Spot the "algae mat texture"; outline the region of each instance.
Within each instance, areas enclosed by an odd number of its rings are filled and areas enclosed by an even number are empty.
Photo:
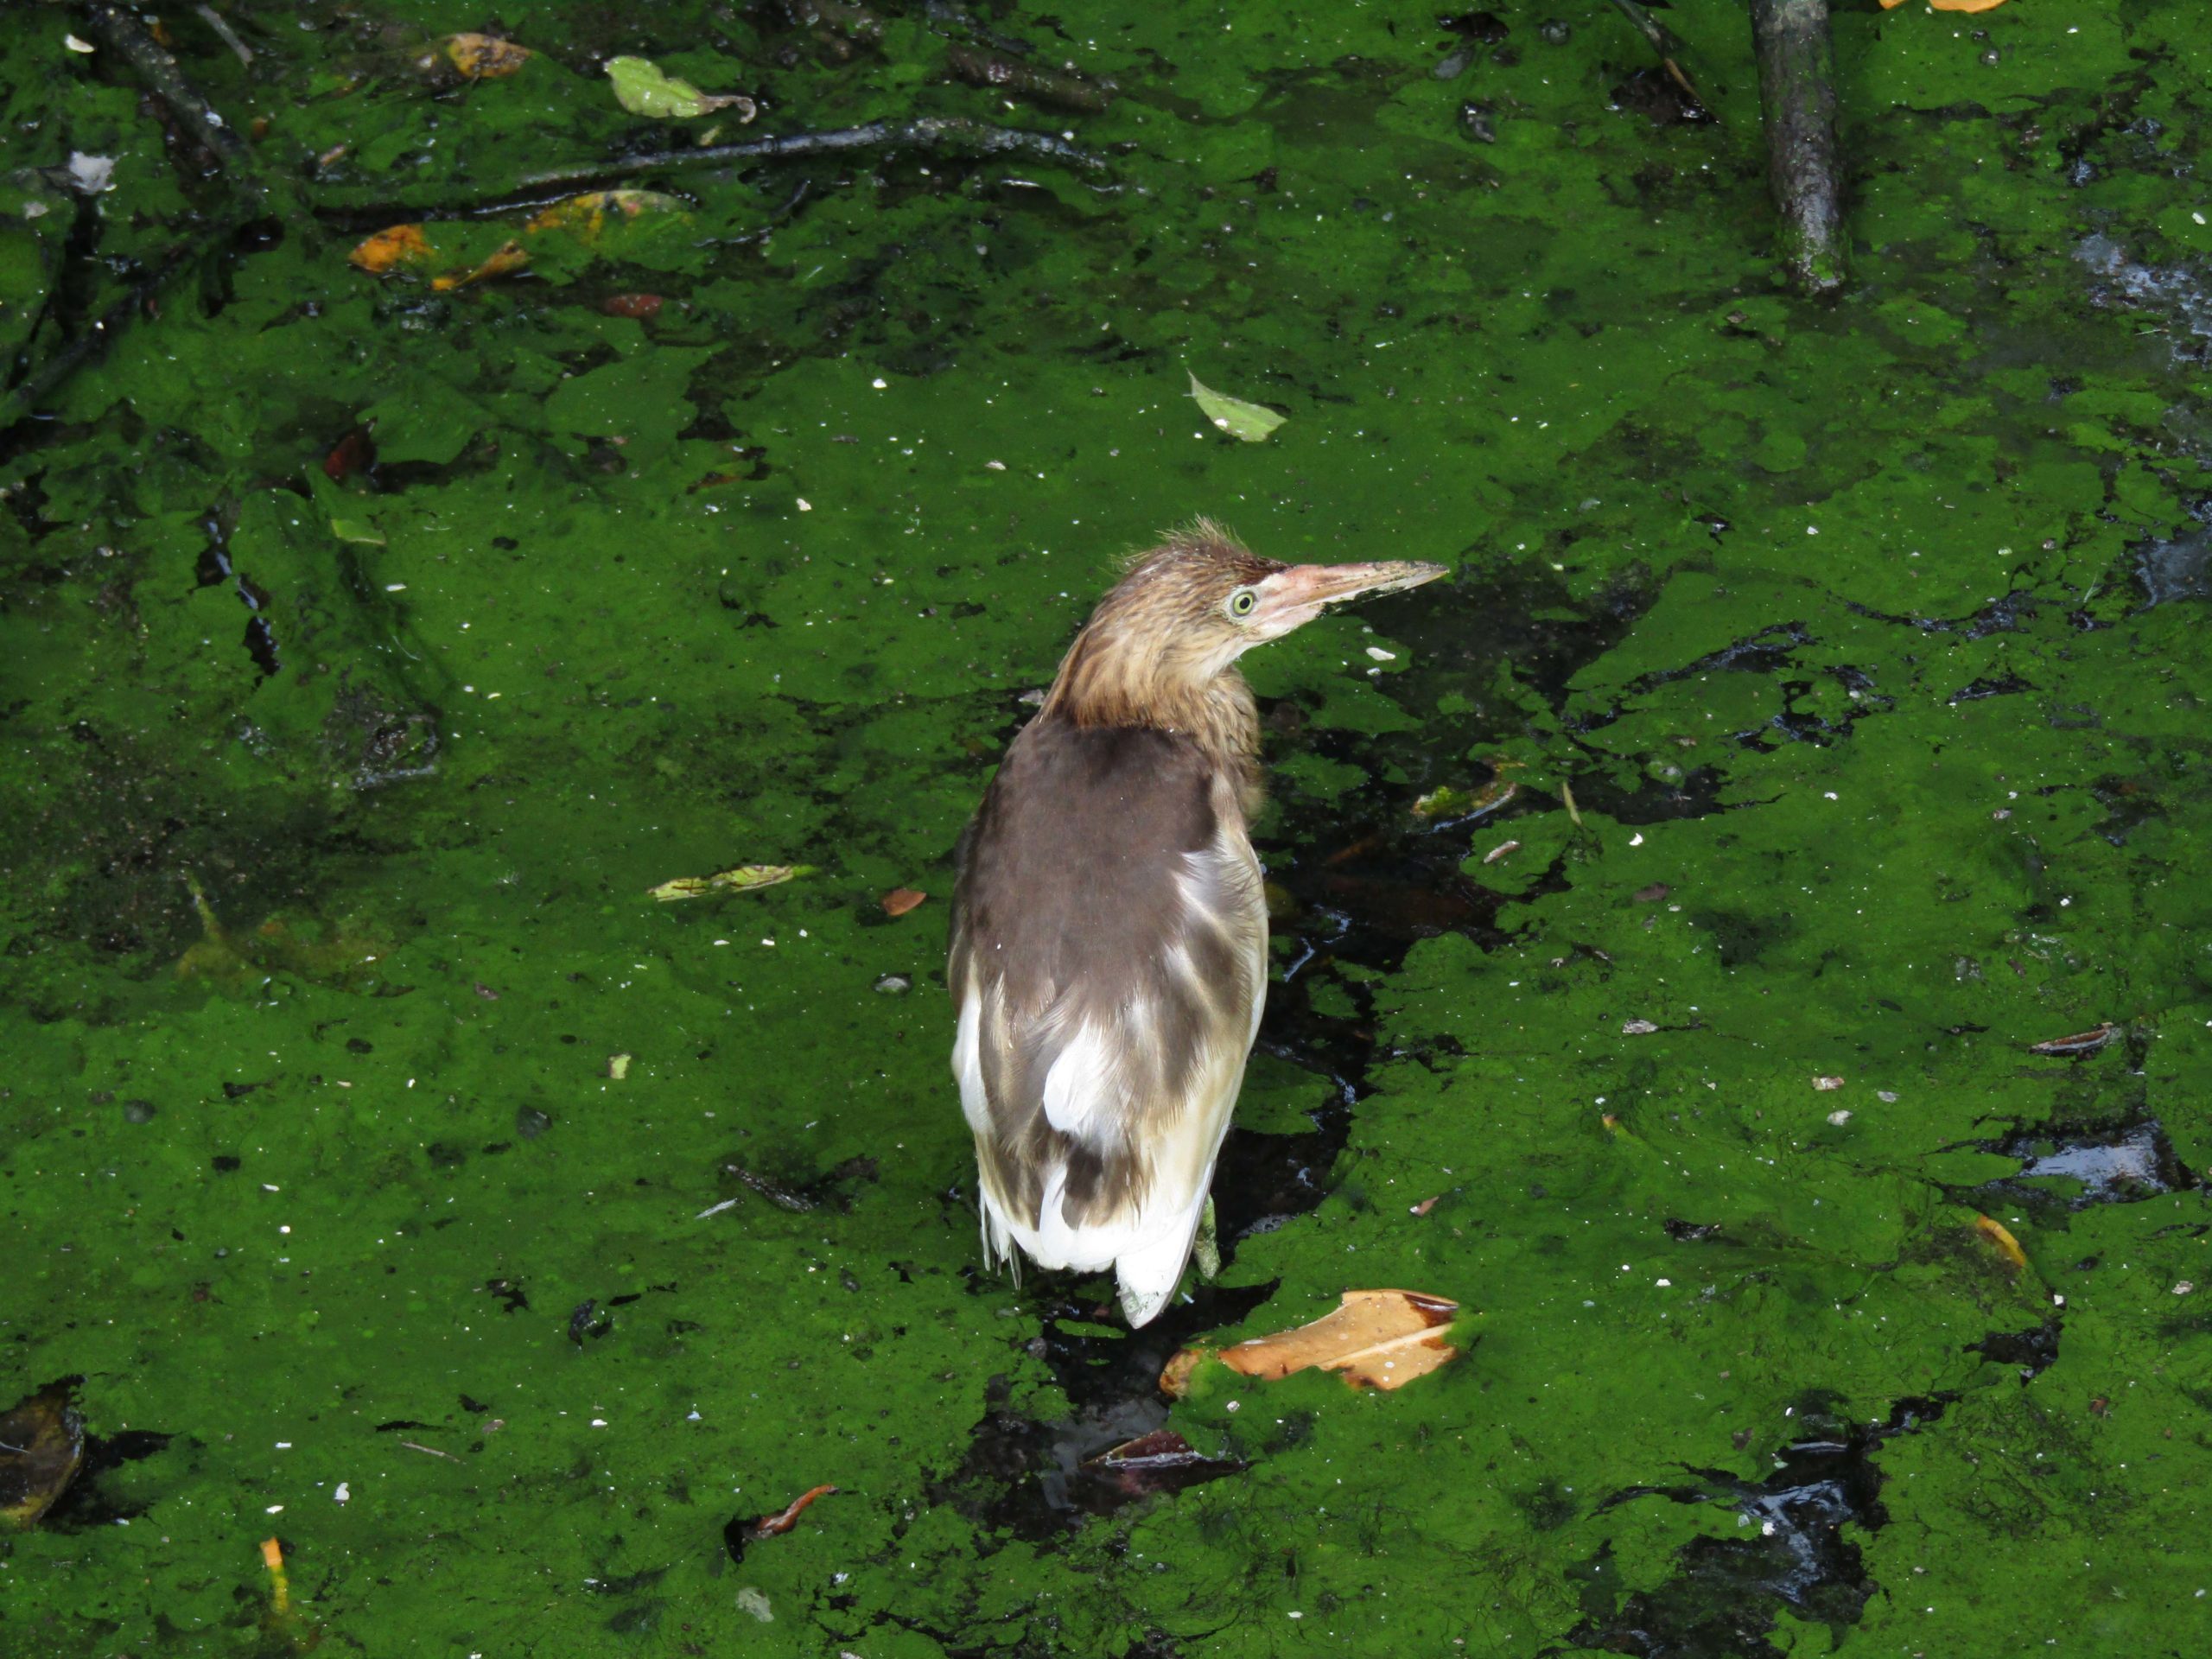
[[[0,1538],[0,1650],[9,1654],[1446,1655],[2200,1654],[2211,1649],[2212,1166],[2212,530],[2206,526],[2212,38],[2192,0],[1836,16],[1853,278],[1829,306],[1777,289],[1742,10],[1702,0],[1668,10],[1714,118],[1690,121],[1611,8],[1501,2],[1487,21],[1413,7],[527,7],[505,19],[533,58],[474,83],[426,59],[475,12],[314,0],[163,10],[179,63],[243,142],[217,159],[70,7],[0,16],[0,328],[15,382],[106,319],[111,337],[1,448],[0,1402],[76,1376],[93,1447],[76,1488],[37,1529]],[[1456,580],[1317,626],[1250,660],[1270,728],[1279,983],[1223,1179],[1224,1277],[1141,1339],[1102,1313],[1103,1285],[982,1273],[938,962],[953,837],[1116,555],[1202,511],[1274,556],[1438,558]],[[656,172],[637,216],[525,232],[530,208],[455,217],[539,168],[921,112],[1066,134],[1107,164],[937,149]],[[1211,1374],[1171,1408],[1147,1380],[1173,1342],[1282,1329],[1378,1284],[1456,1298],[1460,1362],[1392,1395]],[[754,126],[624,113],[601,67],[620,52],[764,105]],[[1108,1446],[1165,1427],[1209,1460],[1170,1480],[1085,1468]],[[749,862],[812,867],[783,885],[661,906],[648,887]],[[1189,376],[1290,417],[1262,444],[1216,433],[1187,396]],[[423,222],[433,263],[375,275],[347,259],[372,231]],[[970,85],[957,52],[1045,72]],[[1065,73],[1115,83],[1104,109],[1071,108]],[[514,238],[530,263],[447,286]],[[275,1535],[289,1560],[284,1611],[256,1546]],[[830,1484],[785,1534],[747,1527]]]

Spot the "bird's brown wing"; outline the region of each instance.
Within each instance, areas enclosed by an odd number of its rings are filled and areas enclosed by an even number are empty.
[[[1082,728],[1045,716],[1019,736],[963,841],[953,913],[949,979],[960,1019],[955,1059],[985,1187],[986,1232],[995,1255],[1016,1242],[1046,1265],[1096,1268],[1143,1249],[1173,1256],[1163,1302],[1180,1269],[1254,1034],[1265,980],[1266,915],[1258,867],[1245,836],[1236,779],[1217,772],[1188,739],[1145,728]]]

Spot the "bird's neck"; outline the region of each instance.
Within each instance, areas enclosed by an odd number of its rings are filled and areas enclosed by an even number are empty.
[[[1044,711],[1081,727],[1140,727],[1176,734],[1192,741],[1217,768],[1230,774],[1247,799],[1256,802],[1258,782],[1259,723],[1255,703],[1248,684],[1232,664],[1197,681],[1176,675],[1166,665],[1139,663],[1120,653],[1086,648],[1093,643],[1080,638],[1064,661],[1045,702]]]

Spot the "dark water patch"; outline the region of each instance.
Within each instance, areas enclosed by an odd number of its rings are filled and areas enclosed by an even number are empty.
[[[1982,1354],[1991,1363],[2014,1367],[2024,1387],[2057,1360],[2061,1332],[2060,1321],[2055,1316],[2036,1326],[2018,1332],[1993,1332],[1967,1346],[1967,1351]]]
[[[1060,1301],[1051,1310],[1030,1352],[1049,1365],[1073,1408],[1067,1418],[1046,1422],[1006,1408],[1006,1379],[995,1377],[986,1388],[987,1415],[976,1426],[962,1463],[929,1489],[931,1503],[950,1503],[974,1519],[1036,1543],[1058,1541],[1079,1529],[1087,1517],[1112,1513],[1143,1497],[1242,1471],[1239,1460],[1198,1456],[1173,1468],[1136,1469],[1107,1455],[1164,1431],[1169,1410],[1158,1386],[1160,1373],[1174,1353],[1205,1332],[1243,1319],[1274,1294],[1270,1285],[1231,1289],[1204,1284],[1142,1329],[1108,1334],[1098,1321],[1111,1316],[1106,1306]]]
[[[2202,363],[2212,350],[2212,287],[2203,272],[2187,265],[2155,266],[2131,258],[2121,243],[2099,232],[2084,238],[2074,248],[2075,257],[2088,274],[2088,291],[2093,302],[2101,307],[2150,312],[2161,317],[2175,363]]]
[[[1599,1503],[1599,1512],[1653,1497],[1683,1504],[1719,1503],[1737,1510],[1738,1536],[1701,1536],[1676,1551],[1675,1570],[1663,1583],[1607,1608],[1609,1579],[1593,1571],[1586,1580],[1585,1620],[1568,1638],[1579,1647],[1652,1659],[1778,1659],[1783,1650],[1770,1639],[1783,1606],[1802,1619],[1826,1624],[1834,1637],[1858,1623],[1866,1604],[1880,1588],[1867,1574],[1859,1543],[1844,1535],[1847,1523],[1862,1534],[1878,1531],[1890,1518],[1878,1498],[1883,1477],[1873,1458],[1885,1441],[1936,1421],[1955,1395],[1901,1401],[1881,1423],[1846,1422],[1833,1416],[1823,1402],[1800,1408],[1796,1415],[1809,1433],[1774,1452],[1775,1469],[1764,1480],[1752,1484],[1720,1471],[1693,1470],[1684,1484],[1628,1487]]]
[[[2212,599],[2212,529],[2199,529],[2174,540],[2154,540],[2142,544],[2136,551],[2135,575],[2143,593],[2145,609],[2179,601]]]
[[[2056,1135],[2040,1128],[1979,1144],[1980,1149],[2020,1162],[2018,1173],[1961,1192],[1960,1198],[1986,1211],[2008,1205],[2040,1211],[2078,1211],[2098,1205],[2138,1202],[2197,1185],[2157,1117],[2143,1117],[2098,1131]]]
[[[85,1435],[82,1459],[74,1478],[40,1522],[42,1528],[67,1535],[110,1527],[135,1519],[150,1508],[160,1494],[149,1492],[142,1497],[124,1498],[103,1485],[100,1476],[163,1452],[175,1437],[168,1433],[147,1430],[125,1430],[111,1436]]]

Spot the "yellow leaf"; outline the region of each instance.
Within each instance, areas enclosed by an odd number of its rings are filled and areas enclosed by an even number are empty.
[[[526,222],[524,231],[532,233],[552,229],[566,230],[587,243],[597,238],[611,217],[634,219],[648,212],[681,212],[686,206],[680,198],[644,189],[616,189],[582,194],[549,206]]]
[[[2002,1256],[2015,1268],[2025,1268],[2028,1262],[2025,1253],[2012,1234],[2001,1224],[1985,1215],[1977,1215],[1974,1225],[1977,1232],[1988,1240]]]
[[[525,268],[529,263],[527,252],[519,241],[511,239],[496,250],[477,267],[467,272],[441,276],[433,279],[432,289],[442,291],[451,290]]]
[[[60,1495],[78,1471],[83,1449],[84,1424],[75,1403],[73,1382],[60,1382],[26,1397],[0,1416],[0,1523],[20,1529],[32,1527]]]
[[[697,898],[721,892],[752,890],[779,884],[813,872],[812,867],[797,866],[782,867],[756,865],[734,868],[704,878],[676,878],[647,890],[648,895],[663,903]]]
[[[1971,14],[1991,10],[2005,0],[1928,0],[1931,9],[1937,11]]]
[[[515,74],[534,54],[531,50],[513,41],[479,33],[460,33],[448,37],[442,42],[443,53],[456,70],[470,79],[500,78]]]
[[[1397,1289],[1346,1290],[1338,1308],[1319,1319],[1292,1330],[1241,1343],[1217,1353],[1198,1347],[1179,1351],[1161,1373],[1160,1388],[1173,1397],[1185,1393],[1198,1366],[1211,1357],[1247,1376],[1268,1381],[1314,1367],[1341,1371],[1349,1385],[1390,1390],[1442,1366],[1456,1355],[1444,1332],[1459,1310],[1449,1299]]]
[[[420,264],[433,257],[433,251],[420,225],[404,224],[391,226],[367,238],[349,253],[349,261],[358,268],[373,274],[382,274],[401,267]]]

